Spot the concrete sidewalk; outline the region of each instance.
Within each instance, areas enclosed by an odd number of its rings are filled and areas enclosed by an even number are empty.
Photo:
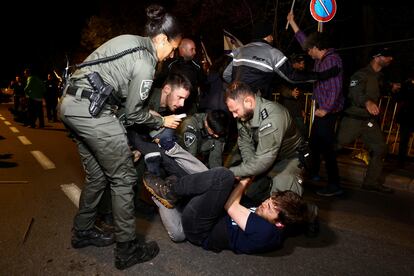
[[[384,181],[384,185],[393,189],[402,191],[406,191],[414,193],[414,163],[411,157],[407,161],[402,167],[398,162],[395,156],[390,155],[386,158],[383,171]],[[346,187],[352,187],[359,188],[362,184],[367,166],[362,160],[355,158],[353,152],[340,153],[337,158],[339,171],[342,185]],[[326,179],[324,164],[321,164],[321,174],[324,179]]]

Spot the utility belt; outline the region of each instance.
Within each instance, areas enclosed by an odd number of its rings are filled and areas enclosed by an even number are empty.
[[[101,110],[104,105],[108,105],[111,106],[111,109],[118,109],[121,105],[124,102],[120,100],[117,100],[113,94],[111,93],[107,98],[101,105],[98,110],[97,108],[93,109],[93,106],[90,107],[90,111],[91,115],[95,117],[99,114]],[[98,93],[91,90],[80,88],[81,89],[80,96],[82,98],[88,99],[91,103],[92,105],[93,97]],[[67,88],[66,93],[67,94],[74,96],[76,96],[78,92],[79,87],[71,85],[70,84]]]
[[[73,86],[68,86],[66,93],[73,96],[76,96],[77,90],[78,92],[79,87]],[[91,96],[94,92],[90,90],[84,89],[82,89],[81,94],[81,98],[85,98],[90,99]]]

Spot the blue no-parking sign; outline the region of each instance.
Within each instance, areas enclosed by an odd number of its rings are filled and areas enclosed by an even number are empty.
[[[336,1],[334,0],[311,0],[310,5],[310,11],[313,18],[319,22],[327,22],[331,20],[334,16],[336,12],[337,8]]]

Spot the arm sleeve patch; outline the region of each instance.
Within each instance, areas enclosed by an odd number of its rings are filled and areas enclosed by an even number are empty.
[[[191,146],[196,140],[197,139],[195,134],[191,132],[184,132],[184,143],[187,148]]]
[[[142,80],[140,87],[140,91],[139,92],[141,100],[143,101],[148,98],[149,94],[150,91],[152,86],[153,80]]]

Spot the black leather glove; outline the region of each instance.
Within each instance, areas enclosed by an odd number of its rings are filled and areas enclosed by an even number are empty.
[[[317,79],[320,80],[324,80],[337,76],[340,72],[341,70],[342,69],[337,66],[333,66],[335,67],[331,67],[331,68],[321,72],[317,72]]]

